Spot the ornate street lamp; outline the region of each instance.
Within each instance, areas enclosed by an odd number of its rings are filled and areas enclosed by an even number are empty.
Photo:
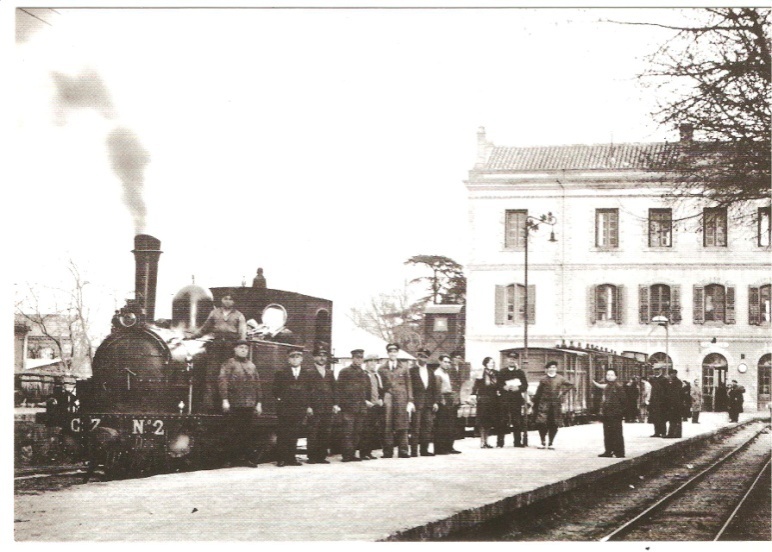
[[[522,369],[527,371],[528,359],[528,308],[529,304],[528,281],[528,252],[529,232],[538,230],[540,224],[546,224],[554,227],[557,220],[550,211],[547,215],[541,215],[540,217],[526,216],[525,220],[524,237],[524,285],[525,289],[524,314],[524,340]],[[554,228],[551,232],[549,242],[556,242]]]

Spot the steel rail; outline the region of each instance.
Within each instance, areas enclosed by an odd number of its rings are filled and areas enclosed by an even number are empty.
[[[736,506],[714,538],[713,541],[718,541],[729,526],[751,493],[756,487],[759,481],[769,467],[772,460],[768,459],[758,474]]]
[[[34,473],[26,475],[16,476],[14,478],[15,481],[25,480],[32,479],[36,479],[60,476],[77,475],[86,473],[85,469],[78,469],[70,471],[48,472],[49,473],[42,472]]]
[[[615,539],[627,533],[642,521],[646,519],[691,487],[700,481],[706,476],[755,441],[761,433],[768,429],[769,426],[765,425],[748,439],[724,456],[713,463],[671,492],[666,495],[636,516],[626,522],[611,533],[600,539],[600,542],[606,542],[610,540]]]

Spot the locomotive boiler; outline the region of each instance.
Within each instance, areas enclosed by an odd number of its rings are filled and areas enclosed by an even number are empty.
[[[113,316],[111,332],[98,347],[94,355],[91,378],[77,382],[77,408],[63,408],[64,401],[52,401],[46,413],[47,423],[61,426],[64,433],[80,442],[90,473],[100,466],[108,478],[220,466],[229,458],[243,428],[234,427],[231,418],[219,410],[217,397],[206,397],[212,392],[211,373],[219,371],[220,358],[214,358],[212,336],[192,337],[202,326],[213,306],[226,294],[233,296],[235,307],[248,319],[250,358],[257,368],[263,391],[263,414],[253,420],[263,458],[268,459],[275,439],[276,417],[271,388],[275,370],[283,366],[290,351],[301,350],[310,353],[317,344],[329,347],[331,337],[332,301],[292,292],[262,287],[216,287],[207,289],[194,285],[184,286],[173,298],[171,320],[155,320],[155,300],[161,242],[145,234],[135,236],[135,298]]]

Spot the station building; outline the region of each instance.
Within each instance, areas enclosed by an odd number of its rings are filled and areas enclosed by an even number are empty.
[[[468,191],[468,217],[472,244],[467,266],[466,357],[475,367],[483,358],[525,343],[524,321],[528,308],[528,347],[553,347],[563,343],[645,353],[652,364],[671,362],[682,380],[699,381],[705,394],[704,410],[725,410],[725,385],[734,379],[746,388],[744,410],[765,409],[770,404],[771,322],[770,200],[756,201],[733,209],[718,208],[698,200],[666,199],[677,178],[675,172],[651,169],[651,159],[666,159],[692,140],[690,129],[682,129],[681,142],[527,147],[498,146],[488,141],[484,128],[478,129],[478,158],[465,183]],[[543,222],[526,231],[526,224],[553,215],[554,226]],[[526,232],[528,237],[528,290],[525,286]]]

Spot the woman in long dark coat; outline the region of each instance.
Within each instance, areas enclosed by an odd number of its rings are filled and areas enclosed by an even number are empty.
[[[549,361],[545,367],[546,375],[541,379],[533,400],[533,408],[536,415],[535,423],[541,439],[541,448],[554,448],[553,443],[559,427],[562,423],[562,397],[570,390],[576,386],[557,373],[557,361]],[[549,444],[546,443],[549,436]]]
[[[495,362],[491,357],[486,357],[483,361],[483,365],[484,369],[481,378],[476,378],[473,388],[472,393],[476,398],[476,420],[481,440],[481,448],[493,448],[488,443],[488,437],[490,429],[493,428],[498,437],[499,433],[498,390],[498,375]]]

